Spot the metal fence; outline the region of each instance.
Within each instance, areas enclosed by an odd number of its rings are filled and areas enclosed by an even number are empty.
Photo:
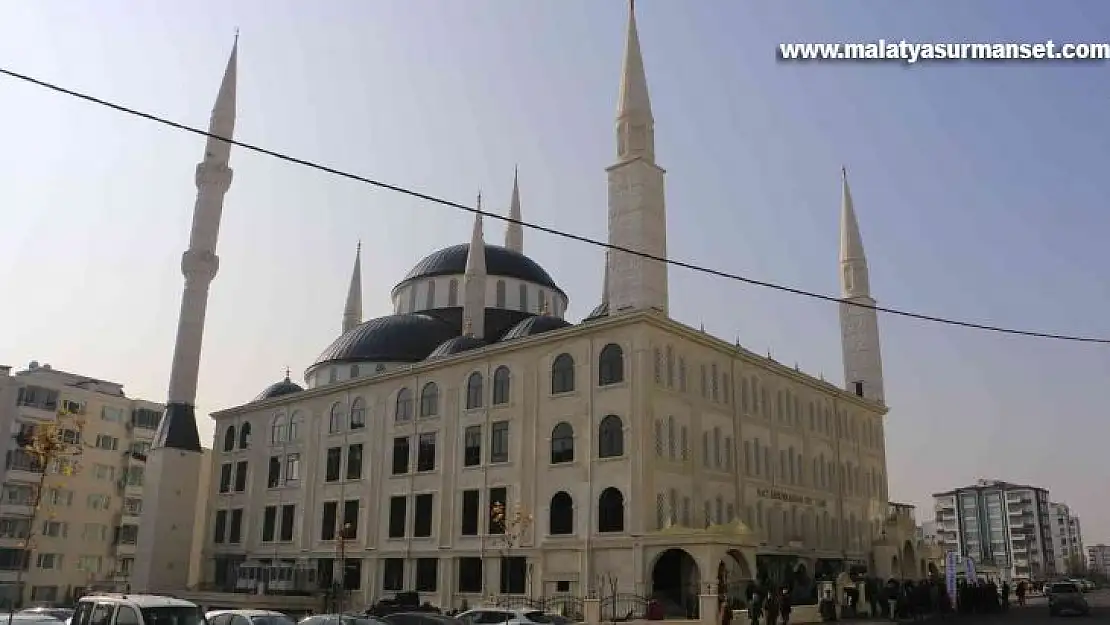
[[[549,614],[556,614],[577,620],[584,618],[583,600],[579,597],[567,594],[560,594],[547,597],[529,597],[514,595],[509,595],[498,597],[495,602],[496,607],[515,610],[539,610]]]
[[[608,595],[603,595],[599,600],[600,617],[603,622],[617,622],[642,619],[646,618],[650,598],[631,593],[615,593]]]

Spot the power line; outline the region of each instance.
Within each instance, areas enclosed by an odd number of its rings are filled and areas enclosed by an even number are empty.
[[[1055,333],[998,326],[849,301],[836,297],[748,277],[669,258],[664,258],[561,230],[507,217],[433,196],[419,191],[344,171],[316,162],[296,157],[240,141],[217,136],[204,130],[55,84],[24,74],[0,67],[1,74],[56,92],[203,137],[217,139],[246,150],[350,180],[356,181],[400,194],[505,222],[512,223],[547,234],[637,256],[693,271],[795,295],[872,310],[886,314],[928,322],[1010,335],[1081,343],[1110,344],[1110,338]]]

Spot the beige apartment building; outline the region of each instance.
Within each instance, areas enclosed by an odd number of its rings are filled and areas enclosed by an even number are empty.
[[[50,365],[31,362],[27,369],[13,374],[9,366],[0,368],[0,431],[9,431],[11,435],[4,437],[5,456],[0,497],[0,592],[5,600],[14,600],[21,585],[23,603],[65,603],[88,588],[126,590],[134,560],[136,536],[143,508],[144,460],[163,412],[163,405],[126,396],[121,384],[53,369]],[[74,444],[72,450],[43,467],[33,456],[18,448],[15,438],[19,433],[56,421],[64,441]],[[20,552],[27,545],[26,569],[20,574]],[[32,509],[41,485],[42,495],[37,513]]]

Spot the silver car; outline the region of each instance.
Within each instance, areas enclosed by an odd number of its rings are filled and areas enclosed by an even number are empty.
[[[1052,583],[1048,591],[1049,607],[1050,615],[1055,616],[1067,613],[1074,613],[1087,616],[1091,611],[1079,585],[1073,581]]]

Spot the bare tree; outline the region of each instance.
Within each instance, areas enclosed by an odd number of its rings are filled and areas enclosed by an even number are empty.
[[[494,527],[501,530],[498,540],[500,546],[501,558],[499,575],[503,585],[508,577],[504,569],[513,550],[521,545],[531,528],[534,521],[533,515],[517,503],[510,512],[504,502],[494,502],[491,508],[491,520]],[[526,566],[525,579],[527,589],[529,579],[529,570]]]
[[[21,461],[26,463],[25,470],[39,471],[40,477],[32,492],[28,505],[31,511],[27,519],[26,531],[18,545],[22,550],[22,561],[16,572],[15,588],[18,594],[15,604],[9,612],[8,625],[11,625],[15,609],[23,605],[23,574],[36,550],[36,530],[41,519],[46,525],[56,519],[59,496],[67,478],[77,473],[81,469],[76,459],[82,452],[82,439],[85,423],[84,419],[63,407],[57,411],[55,421],[36,425],[25,429],[15,436],[16,448],[11,455],[9,466]]]

